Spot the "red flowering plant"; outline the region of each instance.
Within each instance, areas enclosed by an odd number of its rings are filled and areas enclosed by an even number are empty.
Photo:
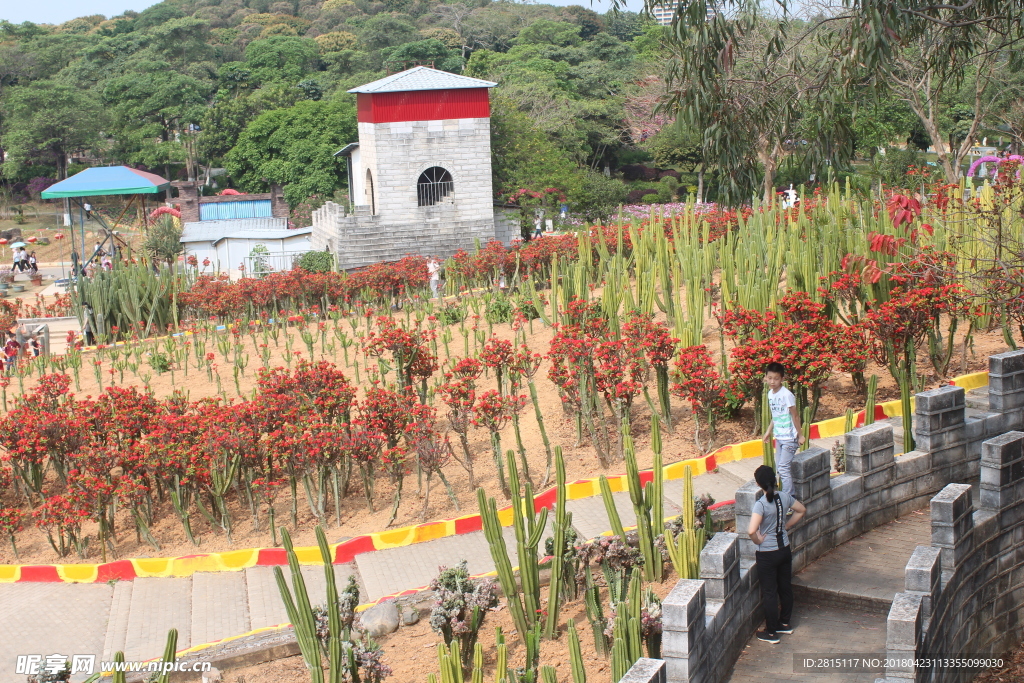
[[[729,373],[733,381],[734,394],[729,399],[734,408],[749,400],[754,402],[755,427],[760,431],[765,427],[761,422],[765,367],[772,362],[778,362],[786,366],[786,382],[796,396],[801,414],[809,406],[812,420],[819,404],[823,384],[831,375],[836,356],[836,344],[842,329],[827,317],[827,304],[815,302],[805,292],[790,292],[779,301],[780,313],[751,311],[737,306],[723,315],[723,330],[726,335],[736,340],[737,344],[730,353]]]
[[[649,366],[654,369],[660,409],[660,416],[670,431],[672,427],[669,378],[669,366],[675,354],[675,350],[679,343],[678,339],[670,335],[666,324],[654,320],[653,314],[633,312],[622,327],[622,336],[628,348],[630,357],[637,359],[644,358]]]
[[[474,457],[468,441],[469,428],[474,425],[473,412],[476,400],[475,380],[480,376],[480,362],[472,358],[465,358],[456,362],[452,370],[445,374],[446,381],[437,389],[441,400],[448,408],[447,418],[452,429],[458,435],[462,451],[462,457],[454,456],[467,472],[471,490],[476,488],[474,469]],[[475,367],[475,372],[469,371]]]
[[[474,411],[473,424],[487,429],[490,433],[492,451],[501,487],[507,498],[511,494],[504,470],[500,436],[500,432],[509,422],[514,414],[520,412],[525,405],[525,396],[503,395],[495,390],[489,390],[478,396]],[[523,475],[529,481],[529,471],[523,471]]]
[[[450,485],[444,475],[442,468],[453,458],[454,454],[452,447],[447,435],[443,435],[438,431],[435,421],[428,416],[415,424],[414,429],[410,430],[409,440],[419,468],[425,475],[424,505],[421,515],[421,520],[426,520],[429,507],[429,500],[432,476],[436,474],[443,482],[453,503],[458,511],[458,502]]]
[[[480,352],[479,356],[484,365],[495,372],[498,391],[503,394],[509,391],[515,392],[515,387],[507,386],[510,376],[510,369],[515,357],[512,343],[506,340],[502,340],[496,337],[491,337]]]
[[[346,457],[358,467],[363,483],[363,488],[367,506],[370,512],[374,511],[373,502],[377,469],[380,465],[380,456],[387,444],[387,439],[383,434],[371,428],[367,428],[361,421],[356,420],[352,424],[349,434],[342,439],[342,447]]]
[[[424,330],[418,328],[408,329],[398,324],[392,317],[380,316],[375,321],[375,326],[370,329],[364,341],[363,347],[366,354],[377,358],[382,377],[386,379],[387,372],[394,368],[403,389],[412,390],[418,380],[421,385],[421,401],[425,400],[425,382],[437,369],[437,361],[430,349],[429,342],[436,337],[436,331],[431,329]],[[382,361],[385,354],[389,354],[391,361],[390,365]]]
[[[73,549],[84,559],[87,547],[87,539],[82,537],[81,525],[89,516],[89,511],[83,501],[71,495],[55,495],[46,499],[41,506],[32,511],[32,516],[37,527],[44,530],[51,546],[60,558],[66,557]]]
[[[300,416],[309,413],[315,414],[318,420],[329,424],[348,423],[356,395],[356,389],[335,365],[326,361],[312,362],[302,359],[291,372],[283,368],[261,369],[256,380],[260,397],[267,401],[272,397],[280,397],[284,404],[272,411],[284,419],[298,420]]]
[[[19,560],[15,534],[22,529],[23,512],[17,508],[8,507],[6,508],[0,508],[0,534],[6,534],[9,538],[15,559]]]
[[[672,387],[673,392],[690,402],[696,420],[695,441],[700,452],[707,452],[712,449],[718,421],[730,413],[729,396],[730,390],[729,383],[718,371],[711,355],[706,346],[700,345],[681,348],[674,367],[674,376],[675,382]],[[702,425],[708,433],[706,439],[702,438],[701,431]]]
[[[547,376],[558,388],[563,407],[576,421],[577,443],[582,442],[584,424],[587,428],[602,468],[610,465],[610,441],[597,386],[595,359],[596,347],[609,335],[608,324],[596,302],[587,302],[574,297],[563,312],[563,322],[558,325],[549,347],[548,358],[552,362]]]
[[[67,483],[68,490],[67,495],[75,499],[87,512],[88,516],[98,522],[98,538],[101,548],[103,562],[107,562],[107,552],[108,546],[112,554],[116,552],[116,531],[114,527],[114,498],[115,486],[110,480],[109,472],[99,475],[84,471],[74,469],[69,472]]]
[[[69,392],[70,380],[66,375],[51,374],[41,377],[38,384],[30,392],[19,397],[16,407],[0,419],[0,446],[5,450],[0,458],[9,464],[29,492],[41,497],[47,466],[51,467],[62,482],[70,468],[70,459],[89,439],[87,420]]]
[[[892,375],[900,386],[905,428],[904,444],[905,452],[913,449],[913,431],[910,424],[911,414],[910,402],[917,350],[932,327],[932,317],[941,315],[947,305],[947,288],[954,285],[938,288],[916,288],[905,291],[897,288],[889,300],[877,306],[867,314],[865,325],[878,341],[878,361],[887,365]]]
[[[629,344],[624,339],[600,341],[594,349],[594,369],[595,387],[602,395],[614,419],[619,447],[618,458],[623,459],[625,435],[631,433],[631,409],[633,401],[643,391],[646,371],[643,354],[640,349]]]

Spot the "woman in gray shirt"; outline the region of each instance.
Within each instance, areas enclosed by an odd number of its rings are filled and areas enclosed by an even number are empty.
[[[805,514],[806,508],[788,493],[776,491],[777,478],[773,468],[763,465],[754,470],[755,480],[765,494],[754,503],[748,530],[751,541],[757,545],[756,562],[766,622],[765,630],[757,633],[757,639],[771,643],[780,643],[779,634],[789,634],[793,632],[791,621],[793,607],[792,574],[792,553],[787,530],[799,522]]]

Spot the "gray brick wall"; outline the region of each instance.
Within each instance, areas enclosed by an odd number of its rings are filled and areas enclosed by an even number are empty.
[[[347,215],[343,207],[333,202],[328,202],[313,213],[312,247],[316,250],[328,249],[335,254],[340,269],[345,270],[367,266],[377,262],[397,260],[407,255],[435,255],[446,259],[460,249],[473,250],[478,242],[481,246],[496,238],[507,244],[509,235],[496,235],[494,206],[486,219],[476,220],[459,220],[455,205],[443,205],[424,208],[424,218],[416,222],[396,223],[388,222],[380,215],[361,215],[357,209],[356,215]]]
[[[894,457],[893,429],[888,422],[857,428],[844,436],[848,472],[831,478],[828,451],[814,446],[797,454],[792,465],[795,495],[808,509],[806,520],[790,531],[796,572],[847,540],[931,503],[933,514],[933,547],[917,549],[908,565],[907,590],[893,605],[889,625],[891,652],[940,646],[948,653],[964,653],[967,646],[988,653],[1024,625],[1024,584],[1024,452],[1012,429],[1021,429],[1024,412],[1024,350],[990,357],[990,412],[967,418],[963,388],[949,386],[917,394],[914,419],[918,450]],[[722,681],[762,619],[759,587],[753,567],[755,548],[746,533],[753,505],[762,492],[752,480],[736,491],[736,534],[717,534],[701,553],[702,579],[680,581],[663,603],[664,655],[669,683],[715,683]],[[954,483],[975,480],[981,474],[982,509],[974,514],[970,499],[970,486]],[[937,678],[926,680],[961,681],[965,678]],[[957,611],[958,600],[972,608]],[[938,623],[932,634],[927,631],[931,623]]]
[[[929,658],[1000,657],[1011,651],[1024,636],[1024,454],[1024,432],[1011,431],[982,443],[980,462],[980,504],[975,508],[970,484],[949,484],[931,500],[932,534],[931,546],[918,546],[906,567],[906,589],[895,598],[887,623],[887,658],[895,662]],[[945,666],[923,669],[898,663],[886,670],[885,683],[964,683],[975,677],[977,670]],[[996,401],[1008,398],[1019,405],[1016,395],[1001,393]]]

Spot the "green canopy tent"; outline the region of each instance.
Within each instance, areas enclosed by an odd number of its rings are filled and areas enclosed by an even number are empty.
[[[170,188],[169,181],[157,175],[123,166],[89,168],[48,188],[41,193],[42,199],[53,199],[66,198],[72,200],[80,208],[81,238],[82,256],[86,254],[84,221],[85,206],[82,198],[96,196],[121,195],[139,195],[144,209],[144,197],[148,194],[156,194]],[[84,259],[81,263],[88,263],[109,240],[113,248],[113,232],[100,215],[96,213],[95,217],[104,229],[105,238],[89,258]],[[134,196],[120,216],[127,212],[135,198]],[[73,251],[72,257],[74,263],[77,257]]]

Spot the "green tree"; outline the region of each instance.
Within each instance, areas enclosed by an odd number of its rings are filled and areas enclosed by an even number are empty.
[[[92,94],[77,87],[53,80],[41,80],[9,90],[4,107],[2,146],[6,154],[3,170],[8,177],[17,175],[23,165],[31,161],[42,161],[57,168],[58,179],[66,178],[69,153],[77,150],[92,149],[99,143],[104,119],[104,111],[99,102]]]
[[[189,165],[189,177],[195,177],[197,161],[181,141],[182,134],[189,134],[200,123],[212,89],[212,83],[173,71],[166,62],[138,61],[132,73],[114,78],[107,82],[103,92],[104,100],[113,110],[113,136],[115,140],[114,156],[128,163],[141,163],[151,167],[164,167],[165,174],[170,177],[170,164],[185,163]]]
[[[299,81],[314,69],[318,56],[317,43],[311,39],[288,36],[274,36],[266,39],[254,41],[247,46],[245,52],[245,62],[251,73],[251,82],[258,85],[278,81],[283,81],[294,84]]]
[[[386,62],[392,62],[397,68],[404,63],[418,61],[432,61],[435,69],[456,73],[462,73],[465,63],[460,50],[450,49],[437,39],[427,39],[404,44],[393,48],[386,48],[381,51],[381,57]]]
[[[384,48],[398,46],[415,40],[418,36],[417,30],[413,24],[399,16],[382,13],[374,16],[365,22],[358,34],[361,42],[369,50],[379,50]]]
[[[293,206],[312,194],[332,195],[336,189],[344,185],[345,165],[332,154],[357,136],[355,109],[349,102],[322,100],[300,102],[289,108],[264,112],[247,126],[235,146],[225,157],[226,167],[240,187],[249,191],[266,191],[270,183],[283,184],[286,198]]]

